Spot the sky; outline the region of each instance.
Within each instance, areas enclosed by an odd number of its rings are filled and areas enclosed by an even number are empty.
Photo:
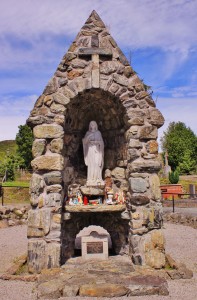
[[[131,59],[131,65],[145,83],[152,87],[154,99],[158,108],[164,116],[166,121],[164,126],[159,131],[159,139],[171,121],[182,121],[197,134],[197,36],[196,32],[197,24],[197,0],[71,0],[0,0],[0,140],[14,139],[18,130],[18,126],[25,123],[36,100],[55,71],[61,59],[90,14],[93,9],[95,9],[126,56]]]

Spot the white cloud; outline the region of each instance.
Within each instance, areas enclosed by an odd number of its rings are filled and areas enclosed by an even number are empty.
[[[22,97],[15,99],[12,97],[8,97],[1,100],[0,111],[0,141],[3,140],[15,139],[18,128],[19,125],[23,125],[25,124],[30,112],[32,109],[37,98],[37,95],[29,95],[31,96]]]
[[[165,119],[165,124],[159,130],[159,141],[163,133],[167,128],[170,122],[177,122],[179,121],[185,123],[187,127],[190,127],[197,136],[197,124],[196,119],[197,119],[196,115],[197,109],[197,97],[196,99],[192,98],[159,98],[158,102],[157,103],[157,107],[162,113]]]
[[[56,1],[52,0],[23,0],[17,1],[17,6],[15,0],[8,0],[1,3],[0,34],[13,34],[21,38],[25,38],[31,41],[40,39],[42,35],[48,33],[57,35],[62,34],[70,36],[76,35],[79,29],[83,24],[92,10],[96,9],[103,19],[106,24],[110,27],[112,32],[121,43],[128,46],[139,47],[151,47],[153,46],[171,49],[181,49],[186,52],[197,41],[197,37],[194,30],[197,26],[196,12],[197,8],[197,1],[178,0],[165,1],[163,0],[120,0],[115,2],[112,0],[104,1],[106,0],[88,0],[84,1],[78,0],[69,1],[61,0]]]

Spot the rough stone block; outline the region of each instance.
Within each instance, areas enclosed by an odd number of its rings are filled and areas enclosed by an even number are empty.
[[[119,74],[114,74],[113,77],[114,81],[118,84],[122,85],[123,86],[127,86],[128,84],[128,79],[126,77],[118,75]]]
[[[61,184],[62,182],[62,177],[61,172],[55,171],[54,172],[50,172],[43,175],[45,176],[43,176],[46,184],[49,185],[57,184]]]
[[[46,262],[46,267],[50,269],[51,268],[56,268],[60,266],[60,243],[54,242],[50,242],[52,243],[47,243],[45,256]]]
[[[161,252],[161,251],[157,249],[153,249],[153,250],[148,251],[150,252],[145,253],[145,260],[146,264],[153,268],[158,269],[160,269],[164,267],[165,265],[165,254]]]
[[[64,93],[58,92],[54,94],[53,97],[54,101],[59,104],[63,105],[67,105],[70,101],[70,98],[69,98],[64,95],[62,94]]]
[[[46,146],[46,140],[44,139],[37,139],[39,140],[35,140],[33,143],[32,150],[33,157],[36,157],[41,155],[45,152]]]
[[[150,121],[149,119],[150,124],[154,125],[158,128],[159,128],[163,125],[165,120],[163,116],[159,110],[155,108],[151,108],[149,109],[150,115]]]
[[[139,141],[135,139],[130,139],[129,144],[129,148],[138,148],[136,149],[142,148],[142,143]]]
[[[118,179],[124,179],[125,177],[125,169],[124,168],[116,167],[117,168],[113,169],[111,173],[112,177],[114,177]]]
[[[43,236],[48,234],[50,229],[51,219],[51,212],[50,208],[43,208],[41,209],[29,210],[28,215],[28,229],[27,233],[28,237],[43,237]]]
[[[146,147],[147,151],[151,154],[158,154],[158,142],[154,140],[150,140],[152,141],[148,141],[146,145]]]
[[[46,267],[45,260],[45,252],[46,242],[43,240],[36,239],[32,239],[28,241],[28,271],[31,273],[40,273],[42,269],[43,269]]]
[[[158,132],[156,127],[154,126],[148,125],[144,125],[146,126],[142,126],[139,132],[139,138],[142,139],[157,139],[158,135]]]
[[[137,193],[144,193],[147,189],[147,181],[145,179],[139,178],[129,178],[130,187],[132,191],[132,192]]]
[[[33,169],[36,170],[44,170],[51,171],[55,170],[59,171],[63,170],[64,164],[64,160],[62,156],[58,154],[55,154],[51,155],[47,155],[38,157],[34,159],[31,163]]]
[[[79,294],[80,296],[93,297],[120,297],[125,295],[128,293],[129,289],[122,285],[114,284],[110,283],[107,283],[103,284],[89,284],[83,285],[80,287]]]
[[[63,105],[57,103],[53,103],[50,108],[51,112],[57,114],[65,114],[66,110],[66,107]]]
[[[129,165],[129,170],[132,172],[152,172],[150,173],[158,172],[160,170],[161,166],[160,162],[157,160],[145,160],[140,158],[138,159],[137,159],[130,164]]]
[[[50,207],[60,206],[61,202],[61,195],[58,193],[51,193],[47,195],[46,194],[45,205],[46,205]]]
[[[54,184],[56,185],[50,185],[46,187],[47,194],[48,193],[61,193],[62,189],[62,185],[58,184]]]
[[[79,290],[79,286],[75,285],[71,285],[73,286],[65,286],[63,292],[63,297],[73,297],[77,296]]]
[[[53,139],[50,144],[50,148],[51,152],[56,153],[57,153],[61,154],[63,149],[63,139],[61,138],[56,138],[58,139]]]
[[[148,204],[150,201],[149,197],[145,195],[132,195],[130,201],[132,204],[139,206]]]
[[[59,125],[55,124],[42,124],[44,125],[39,125],[35,126],[33,130],[34,136],[34,137],[39,139],[50,138],[58,138],[63,137],[64,134],[63,127]]]
[[[44,181],[42,177],[43,176],[38,175],[34,173],[31,178],[30,183],[30,189],[31,193],[33,193],[37,195],[38,195],[43,192],[44,187],[45,183],[44,185]]]
[[[65,283],[60,279],[56,279],[58,278],[39,284],[38,289],[38,298],[41,299],[59,299],[62,295]]]
[[[156,174],[152,174],[151,176],[150,174],[149,180],[151,192],[153,196],[153,200],[157,200],[156,201],[161,199],[160,181],[158,175]]]

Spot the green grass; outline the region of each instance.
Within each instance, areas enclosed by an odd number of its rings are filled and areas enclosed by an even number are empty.
[[[29,181],[12,181],[10,182],[5,182],[1,185],[5,187],[7,186],[8,187],[29,187]]]
[[[16,152],[17,146],[15,140],[7,140],[3,141],[0,141],[0,163],[3,163],[7,156],[13,154],[17,153]]]

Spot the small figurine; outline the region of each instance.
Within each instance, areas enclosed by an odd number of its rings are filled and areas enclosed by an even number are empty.
[[[87,196],[84,196],[83,200],[83,204],[86,205],[88,205],[88,200]]]
[[[71,198],[69,198],[69,203],[67,204],[71,205],[74,205],[73,199]]]
[[[107,196],[108,198],[106,200],[106,204],[111,205],[113,204],[113,196],[114,194],[112,189],[107,192]]]
[[[75,204],[73,205],[78,205],[79,203],[78,202],[78,198],[74,198],[73,203]]]
[[[76,194],[78,200],[78,204],[81,205],[83,204],[82,195],[80,191],[79,190]]]

